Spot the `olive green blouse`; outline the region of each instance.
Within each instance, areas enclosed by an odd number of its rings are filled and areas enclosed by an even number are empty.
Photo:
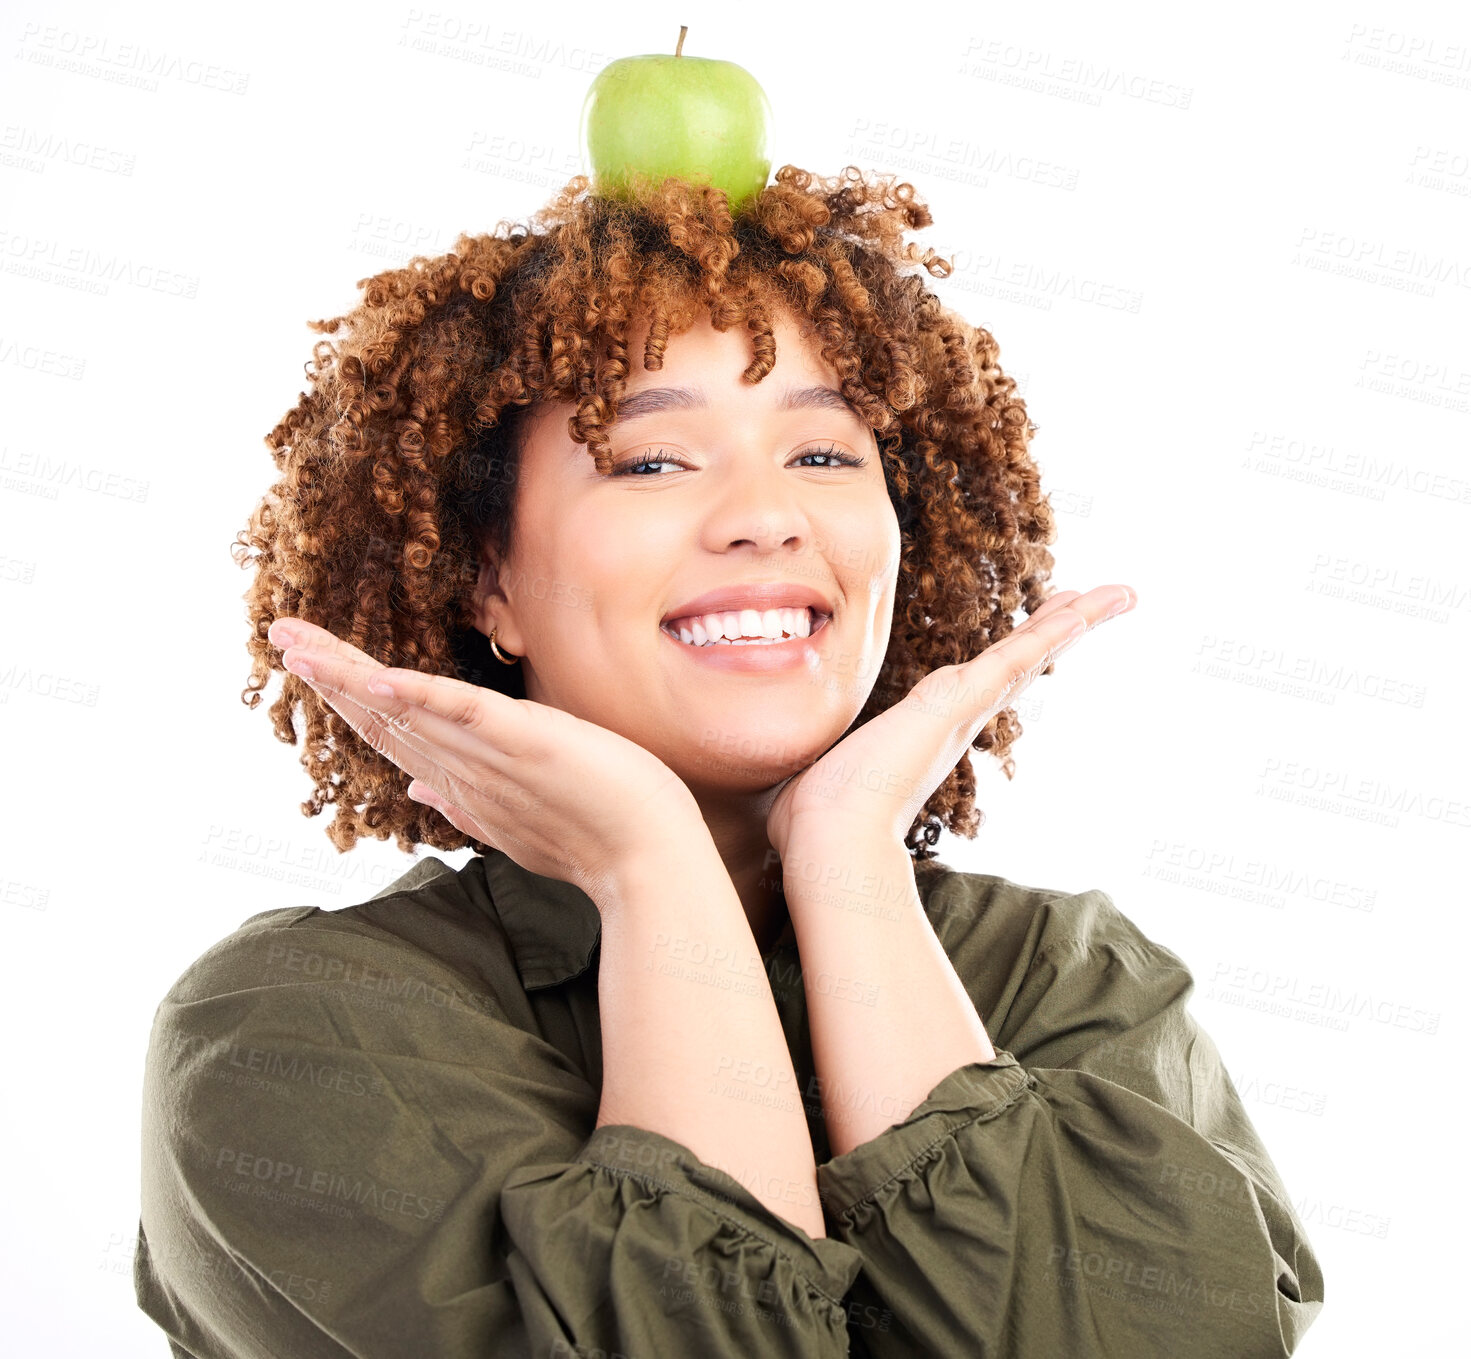
[[[529,873],[498,851],[454,869],[430,855],[369,901],[345,909],[285,908],[259,912],[190,965],[158,1006],[148,1050],[143,1108],[141,1212],[134,1273],[138,1304],[166,1332],[174,1359],[485,1359],[910,1356],[1160,1359],[1262,1359],[1291,1353],[1322,1305],[1322,1275],[1303,1227],[1211,1041],[1184,1008],[1193,983],[1180,958],[1146,938],[1099,890],[1062,894],[928,861],[914,865],[924,909],[998,1050],[994,1060],[957,1068],[903,1121],[839,1157],[829,1151],[796,943],[779,944],[764,959],[808,1114],[829,1235],[815,1240],[676,1140],[631,1125],[595,1127],[601,1081],[597,907],[575,886]]]

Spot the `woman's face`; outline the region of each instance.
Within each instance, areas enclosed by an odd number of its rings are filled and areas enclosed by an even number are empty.
[[[668,342],[662,371],[645,371],[641,359],[646,321],[630,339],[631,370],[618,421],[609,432],[615,475],[599,476],[587,448],[567,435],[572,403],[546,404],[527,413],[511,555],[494,580],[482,570],[479,623],[503,651],[521,656],[528,698],[612,729],[658,756],[695,791],[759,791],[810,765],[846,731],[870,694],[889,641],[901,539],[871,428],[840,396],[838,378],[788,315],[775,319],[776,365],[757,385],[744,383],[750,341],[744,326],[717,333],[703,312],[694,327]],[[742,635],[780,625],[799,634],[815,622],[811,636],[772,645],[710,641],[709,615],[733,616]],[[792,613],[767,616],[757,587],[793,590]],[[666,624],[693,614],[701,618],[698,647],[676,639]],[[735,593],[722,600],[700,600],[716,591]]]

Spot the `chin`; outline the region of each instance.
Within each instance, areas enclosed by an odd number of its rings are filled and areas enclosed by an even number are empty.
[[[841,735],[846,727],[825,722],[823,732],[813,733],[809,726],[800,740],[785,739],[769,730],[758,732],[726,724],[717,731],[706,727],[705,740],[698,740],[694,749],[687,747],[660,756],[692,790],[753,794],[769,789],[812,765]]]

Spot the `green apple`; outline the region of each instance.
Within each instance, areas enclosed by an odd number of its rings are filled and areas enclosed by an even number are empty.
[[[764,90],[749,72],[733,62],[682,55],[683,30],[675,53],[632,56],[613,60],[597,74],[583,103],[580,136],[585,161],[592,169],[592,191],[601,196],[628,197],[641,174],[655,186],[670,175],[692,184],[708,184],[724,191],[733,212],[766,185],[771,165],[767,148],[771,109]]]

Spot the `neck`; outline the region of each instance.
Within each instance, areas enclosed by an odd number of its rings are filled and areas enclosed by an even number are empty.
[[[724,790],[717,795],[696,791],[696,801],[741,902],[759,951],[764,955],[791,932],[784,891],[781,864],[766,835],[765,822],[775,789],[742,796]]]

